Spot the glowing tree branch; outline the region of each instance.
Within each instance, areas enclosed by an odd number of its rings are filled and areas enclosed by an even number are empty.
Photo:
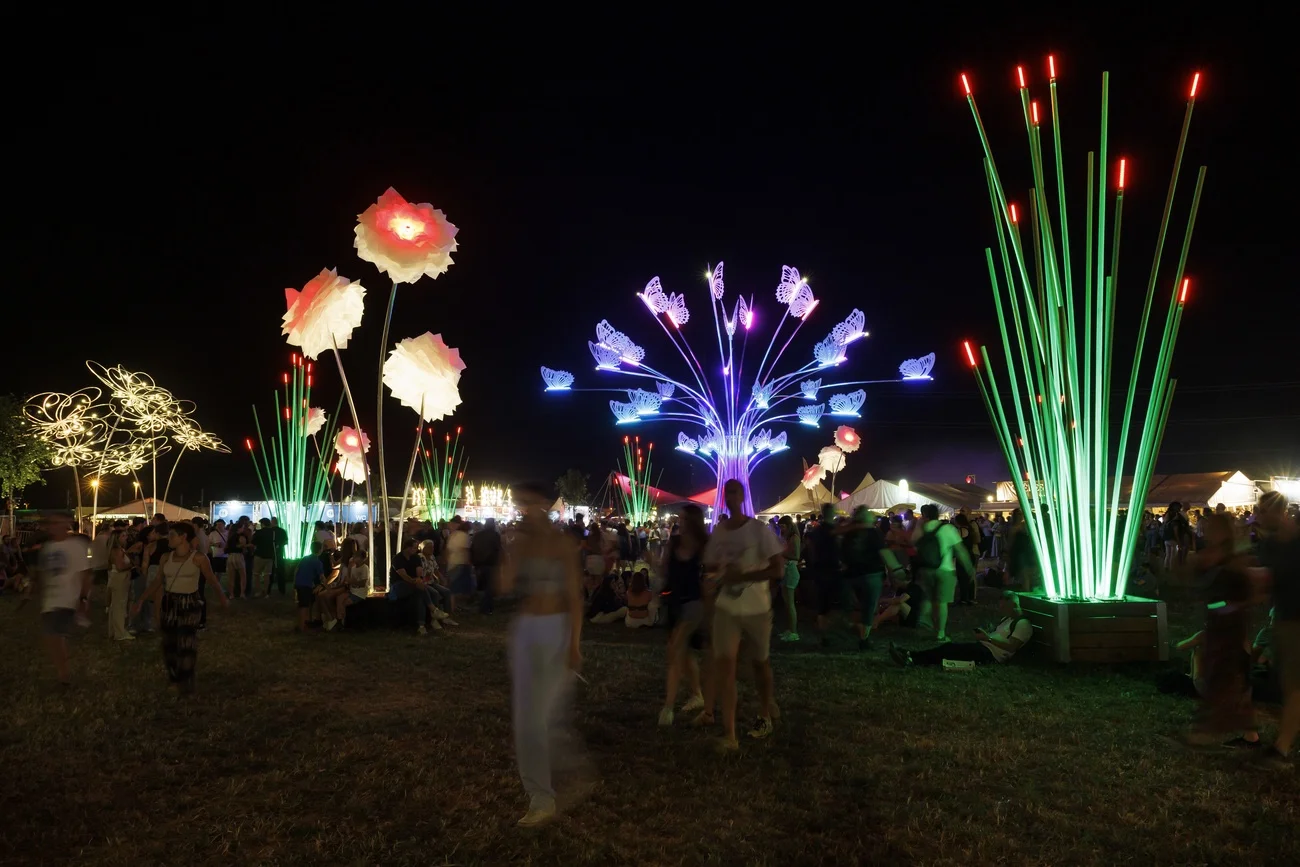
[[[629,389],[573,389],[575,378],[567,371],[544,367],[540,370],[547,391],[603,391],[621,395],[608,403],[618,425],[628,425],[647,420],[681,419],[697,429],[694,435],[679,433],[676,448],[704,461],[714,471],[718,483],[714,517],[724,513],[723,482],[735,478],[743,483],[749,495],[751,472],[764,458],[787,447],[785,432],[774,436],[769,425],[795,423],[816,427],[829,406],[831,416],[858,417],[866,397],[865,390],[830,394],[828,402],[798,406],[794,412],[780,412],[777,408],[790,401],[815,401],[822,387],[820,378],[808,378],[813,372],[844,363],[848,345],[866,336],[864,314],[856,309],[814,347],[812,361],[780,375],[776,372],[784,353],[818,304],[806,279],[796,269],[785,266],[775,294],[784,311],[753,376],[746,380],[744,368],[749,334],[757,322],[753,299],[740,297],[730,309],[722,302],[725,293],[723,263],[706,272],[719,357],[717,366],[704,367],[682,331],[692,317],[682,294],[665,292],[656,276],[639,295],[682,359],[690,375],[675,380],[645,362],[646,350],[606,321],[597,324],[595,341],[587,342],[598,372],[617,373],[638,381]],[[900,368],[901,380],[929,380],[934,354],[905,362]],[[775,354],[786,320],[795,320],[795,325]],[[894,380],[836,383],[833,388],[844,388]],[[752,514],[752,500],[747,499],[745,507]]]
[[[1066,207],[1055,59],[1049,56],[1050,126],[1056,176],[1056,227],[1048,197],[1042,150],[1043,112],[1030,95],[1023,66],[1016,70],[1027,134],[1033,182],[1026,212],[1030,226],[1030,244],[1022,240],[1021,209],[1006,196],[966,74],[960,78],[981,141],[1001,265],[1001,280],[992,249],[985,252],[1006,363],[1007,389],[1002,391],[985,348],[964,344],[965,359],[973,371],[1009,467],[1041,566],[1044,592],[1054,599],[1112,599],[1122,597],[1135,552],[1140,520],[1176,384],[1170,377],[1173,350],[1190,284],[1185,269],[1207,169],[1200,167],[1155,359],[1152,384],[1134,452],[1129,447],[1137,390],[1163,252],[1200,76],[1193,76],[1145,297],[1119,430],[1118,448],[1111,452],[1111,398],[1120,238],[1129,161],[1118,159],[1113,175],[1107,163],[1108,74],[1102,73],[1100,156],[1089,153],[1082,280],[1073,273]],[[1124,516],[1120,511],[1121,481],[1131,461],[1133,480]],[[1113,176],[1114,208],[1109,250],[1106,244],[1108,191]]]

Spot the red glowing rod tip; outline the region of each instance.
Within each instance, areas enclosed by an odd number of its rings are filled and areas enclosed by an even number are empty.
[[[1039,123],[1038,101],[1031,101],[1031,110],[1032,122],[1036,127]]]
[[[1189,99],[1195,99],[1198,90],[1201,73],[1196,72],[1193,77],[1189,94]]]
[[[1190,281],[1190,278],[1184,278],[1181,288],[1179,298],[1179,304],[1185,303],[1188,293]]]
[[[1049,76],[1052,80],[1056,78],[1056,72],[1054,58],[1053,54],[1048,56],[1049,72]]]
[[[968,77],[965,73],[962,73],[960,77],[965,95],[970,96],[972,92]]]
[[[971,345],[969,341],[963,341],[963,345],[968,361],[969,365],[973,368],[977,366],[975,356]]]
[[[1009,211],[1010,219],[1013,224],[1018,224],[1018,214],[1017,207],[1013,202],[1009,207]]]
[[[1022,89],[1026,88],[1026,81],[1023,66],[1017,66],[1016,70],[1017,74],[1019,87]]]
[[[1119,162],[1119,169],[1117,189],[1120,191],[1124,191],[1126,180],[1126,158],[1121,158]]]

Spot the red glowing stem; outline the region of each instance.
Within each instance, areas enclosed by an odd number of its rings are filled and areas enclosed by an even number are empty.
[[[1023,89],[1027,87],[1023,66],[1017,66],[1016,70],[1018,78],[1019,88]]]
[[[1056,72],[1054,58],[1053,54],[1048,56],[1049,72],[1049,77],[1054,80],[1056,77]]]
[[[1038,105],[1037,101],[1031,101],[1031,109],[1032,123],[1036,126],[1040,124],[1039,118]]]
[[[1018,214],[1017,207],[1014,202],[1009,205],[1010,220],[1014,224],[1018,224]]]
[[[1124,190],[1126,181],[1126,158],[1121,158],[1119,162],[1119,172],[1117,188],[1121,193]]]
[[[965,95],[970,96],[972,92],[968,77],[965,73],[962,73],[960,77]]]
[[[1195,99],[1197,94],[1201,73],[1196,72],[1193,77],[1192,83],[1190,88],[1189,99]]]
[[[247,450],[252,451],[254,447],[251,438],[246,438],[245,443]]]
[[[975,356],[971,345],[969,341],[963,341],[964,350],[968,360],[969,365],[974,369],[977,365]]]
[[[1189,290],[1190,278],[1184,278],[1181,288],[1179,298],[1179,304],[1185,303]]]

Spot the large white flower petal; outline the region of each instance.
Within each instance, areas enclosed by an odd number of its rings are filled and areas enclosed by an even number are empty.
[[[282,332],[290,345],[299,346],[306,357],[314,359],[331,348],[345,349],[354,329],[360,325],[364,311],[365,288],[358,282],[351,282],[337,274],[336,270],[324,269],[300,290],[285,289],[287,311],[283,318]]]
[[[459,378],[465,367],[458,350],[447,346],[440,335],[427,332],[419,337],[405,339],[397,344],[384,364],[383,381],[402,404],[422,413],[425,420],[432,422],[451,414],[461,401],[458,390]]]

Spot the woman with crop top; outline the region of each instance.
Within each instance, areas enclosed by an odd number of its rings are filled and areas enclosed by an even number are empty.
[[[208,586],[215,587],[224,607],[229,605],[228,599],[214,575],[208,557],[193,549],[196,533],[191,522],[177,522],[170,525],[165,552],[159,560],[157,577],[135,607],[137,614],[144,601],[161,597],[159,606],[165,665],[170,683],[178,688],[180,696],[193,693],[198,644],[197,630],[202,614],[203,601],[199,591],[200,578],[206,579]]]
[[[665,702],[659,714],[659,725],[671,726],[674,718],[674,707],[683,673],[689,677],[691,695],[681,709],[686,712],[699,710],[705,707],[699,667],[691,652],[693,638],[699,638],[708,619],[703,584],[703,553],[709,539],[701,507],[690,505],[683,509],[678,533],[671,536],[665,551],[661,567],[665,574],[665,601],[668,609],[670,630]]]
[[[510,655],[513,729],[518,769],[530,805],[518,824],[522,827],[535,827],[551,821],[558,813],[552,774],[582,769],[582,755],[567,721],[574,676],[581,664],[580,640],[583,617],[582,583],[575,540],[549,522],[548,511],[551,501],[547,485],[527,485],[515,488],[515,501],[524,511],[513,548],[499,575],[499,595],[518,594],[521,610],[510,631]],[[567,796],[581,796],[590,785],[582,782]]]

